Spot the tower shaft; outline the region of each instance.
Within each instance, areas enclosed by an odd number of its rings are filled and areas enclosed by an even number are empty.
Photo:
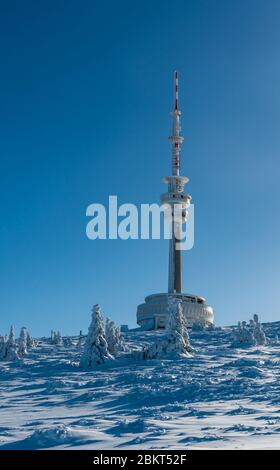
[[[173,235],[169,242],[169,262],[168,285],[168,293],[182,293],[182,261],[181,250],[176,250],[176,243],[180,242],[176,237],[173,228]]]
[[[164,182],[168,184],[168,192],[161,196],[161,201],[166,204],[170,205],[172,210],[171,235],[169,246],[169,259],[168,282],[168,293],[182,293],[182,254],[178,244],[181,240],[179,236],[182,231],[182,225],[186,220],[186,210],[189,205],[191,198],[188,194],[184,193],[184,185],[188,182],[188,178],[180,175],[181,155],[181,146],[184,139],[181,134],[179,103],[178,90],[178,72],[175,70],[175,105],[172,114],[172,134],[169,138],[172,148],[172,165],[171,163],[172,176],[168,176],[164,178]],[[175,209],[177,208],[176,221],[174,217]],[[180,216],[178,219],[178,206],[180,209]]]

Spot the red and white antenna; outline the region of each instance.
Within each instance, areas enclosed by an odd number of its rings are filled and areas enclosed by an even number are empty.
[[[172,145],[172,174],[179,176],[180,174],[180,160],[181,146],[184,140],[181,134],[181,130],[180,119],[181,112],[179,110],[179,90],[178,73],[177,69],[174,73],[175,85],[175,104],[174,111],[171,113],[172,117],[172,134],[169,138]]]
[[[175,71],[175,111],[179,111],[178,100],[179,97],[178,92],[178,84],[179,86],[178,79],[178,71]]]

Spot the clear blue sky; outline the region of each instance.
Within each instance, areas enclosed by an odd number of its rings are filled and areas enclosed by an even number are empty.
[[[184,253],[184,291],[203,295],[214,308],[217,324],[230,324],[258,312],[265,321],[279,320],[280,165],[279,161],[280,85],[280,5],[278,0],[252,0],[108,1],[82,0],[16,1],[2,2],[0,37],[1,72],[0,83],[1,230],[0,235],[0,333],[6,332],[11,322],[18,328],[25,324],[34,335],[48,334],[51,328],[61,329],[63,334],[73,334],[88,328],[91,305],[98,302],[115,321],[135,326],[136,307],[147,294],[165,291],[167,287],[168,242],[162,241],[91,241],[86,238],[86,207],[93,202],[107,203],[109,193],[118,195],[120,202],[148,203],[157,202],[165,188],[162,179],[170,170],[170,148],[167,138],[170,132],[173,69],[177,68],[180,74],[182,121],[184,138],[182,172],[190,178],[188,188],[196,207],[195,245],[192,251]]]

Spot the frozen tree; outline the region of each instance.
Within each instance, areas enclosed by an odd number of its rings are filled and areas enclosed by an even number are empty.
[[[258,315],[255,314],[253,317],[253,332],[255,340],[257,345],[265,345],[267,342],[266,336],[262,326],[260,322],[259,321]]]
[[[254,332],[251,328],[249,323],[249,327],[246,323],[246,321],[242,321],[241,326],[241,334],[242,332],[241,340],[244,344],[253,345],[255,345]]]
[[[108,345],[106,340],[105,335],[100,305],[96,304],[92,310],[92,318],[84,348],[80,363],[81,367],[91,368],[96,365],[101,364],[113,358],[108,349]]]
[[[242,342],[242,333],[241,322],[239,321],[237,325],[237,329],[236,327],[233,331],[234,342],[238,343]]]
[[[267,343],[267,341],[265,333],[261,324],[259,323],[258,323],[255,328],[254,336],[255,338],[257,346],[258,345],[266,345]]]
[[[170,344],[170,350],[180,354],[188,356],[192,349],[190,345],[186,318],[183,312],[182,304],[181,300],[170,296],[168,300],[169,321],[168,324],[168,336]]]
[[[259,320],[257,315],[253,315],[255,316],[249,321],[249,325],[247,325],[246,321],[241,322],[243,323],[238,322],[238,326],[234,331],[234,345],[249,346],[262,345],[266,345],[266,336],[262,326]]]
[[[255,341],[253,331],[251,327],[251,325],[247,325],[246,321],[241,322],[243,323],[238,322],[238,324],[237,328],[234,332],[234,342],[236,345],[245,346],[250,346],[255,345]]]
[[[27,331],[26,327],[22,327],[20,333],[20,335],[18,345],[18,355],[21,357],[25,356],[27,353]]]
[[[166,337],[165,337],[156,341],[152,344],[143,348],[142,353],[143,359],[155,359],[160,358],[165,355],[166,355],[167,351],[167,346]]]
[[[58,331],[57,330],[55,340],[55,344],[59,346],[63,344],[61,333],[62,332]]]
[[[115,325],[113,321],[111,319],[107,318],[106,320],[105,331],[105,337],[108,345],[108,349],[111,354],[113,355],[115,354],[116,342]]]
[[[13,361],[18,359],[17,349],[16,345],[15,330],[13,324],[10,329],[9,335],[7,340],[5,342],[3,349],[3,356],[2,358],[9,361]]]
[[[28,350],[31,349],[35,348],[37,345],[37,341],[33,338],[31,336],[28,330],[27,331],[27,348]]]
[[[186,319],[183,312],[181,300],[170,296],[168,300],[168,307],[169,319],[167,327],[167,331],[165,336],[143,350],[143,355],[144,359],[152,359],[159,358],[167,354],[174,354],[181,357],[189,357],[192,350],[190,345]]]
[[[4,336],[0,335],[0,360],[3,359],[4,359],[6,348],[6,340]]]
[[[124,337],[123,336],[119,327],[116,327],[115,334],[116,334],[117,344],[117,350],[120,351],[127,351],[128,349],[125,343]]]
[[[106,321],[105,332],[105,336],[108,346],[109,353],[115,356],[121,351],[125,351],[125,347],[123,339],[121,334],[119,328],[116,327],[114,323],[111,319],[107,318]]]
[[[55,345],[60,346],[63,344],[62,337],[60,331],[57,331],[51,330],[51,344]]]
[[[55,331],[53,330],[51,330],[51,335],[50,340],[51,344],[54,344],[55,336]]]

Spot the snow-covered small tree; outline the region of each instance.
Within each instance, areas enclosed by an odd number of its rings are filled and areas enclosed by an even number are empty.
[[[55,344],[59,346],[63,344],[62,335],[61,337],[61,332],[59,331],[57,331],[56,334]]]
[[[22,327],[20,333],[18,344],[18,355],[21,357],[25,356],[27,353],[27,331],[26,327]]]
[[[84,348],[84,350],[80,362],[81,367],[90,368],[94,367],[95,365],[99,365],[113,358],[108,349],[108,345],[105,337],[105,333],[103,324],[103,320],[100,307],[97,303],[92,310],[92,318]]]
[[[4,336],[0,335],[0,360],[4,359],[6,348],[6,338]]]
[[[255,341],[254,334],[250,326],[247,325],[246,321],[242,321],[241,325],[238,324],[238,328],[237,341],[239,341],[240,344],[246,346],[251,346],[255,345]]]
[[[170,296],[168,300],[168,307],[169,319],[168,321],[166,335],[149,346],[144,348],[143,353],[144,359],[155,359],[170,354],[182,357],[189,357],[192,350],[189,340],[189,337],[187,327],[187,322],[183,312],[181,300]]]
[[[261,324],[259,322],[256,326],[255,330],[254,335],[257,345],[266,345],[267,343],[267,341],[265,333]]]
[[[129,349],[126,344],[123,336],[119,327],[116,327],[115,332],[116,337],[117,341],[117,350],[120,351],[128,351]]]
[[[120,351],[124,351],[125,349],[124,341],[119,329],[114,323],[112,319],[107,318],[106,320],[105,333],[105,337],[108,345],[108,349],[111,355],[116,356]]]
[[[27,331],[27,348],[28,350],[37,347],[37,341],[33,338],[31,336],[28,330]]]
[[[55,331],[53,330],[51,330],[51,335],[50,340],[51,344],[54,344],[55,336]]]
[[[143,347],[142,354],[143,359],[157,359],[161,358],[165,355],[167,354],[167,347],[168,345],[166,336],[164,337],[159,339],[150,345]]]
[[[51,344],[59,346],[61,346],[63,343],[62,337],[60,331],[57,331],[51,330]]]
[[[111,319],[107,318],[106,320],[105,331],[105,337],[108,345],[108,349],[111,354],[114,355],[115,351],[116,341],[115,331],[115,327],[114,323]]]
[[[10,329],[9,335],[7,341],[5,342],[3,359],[10,361],[13,361],[18,359],[17,349],[16,344],[15,330],[13,324]]]
[[[240,345],[241,346],[246,346],[265,345],[267,341],[265,333],[257,315],[253,315],[255,316],[249,321],[249,325],[247,325],[246,321],[241,322],[243,323],[238,322],[238,327],[233,331],[234,337],[234,341],[233,345],[236,346]]]
[[[261,323],[259,321],[258,315],[255,314],[253,317],[253,332],[255,340],[257,345],[265,345],[267,342],[266,336]]]
[[[188,356],[192,349],[190,345],[186,318],[183,312],[182,301],[176,297],[170,296],[168,300],[169,319],[168,326],[168,337],[170,344],[169,348],[170,352],[173,351],[179,354]]]

